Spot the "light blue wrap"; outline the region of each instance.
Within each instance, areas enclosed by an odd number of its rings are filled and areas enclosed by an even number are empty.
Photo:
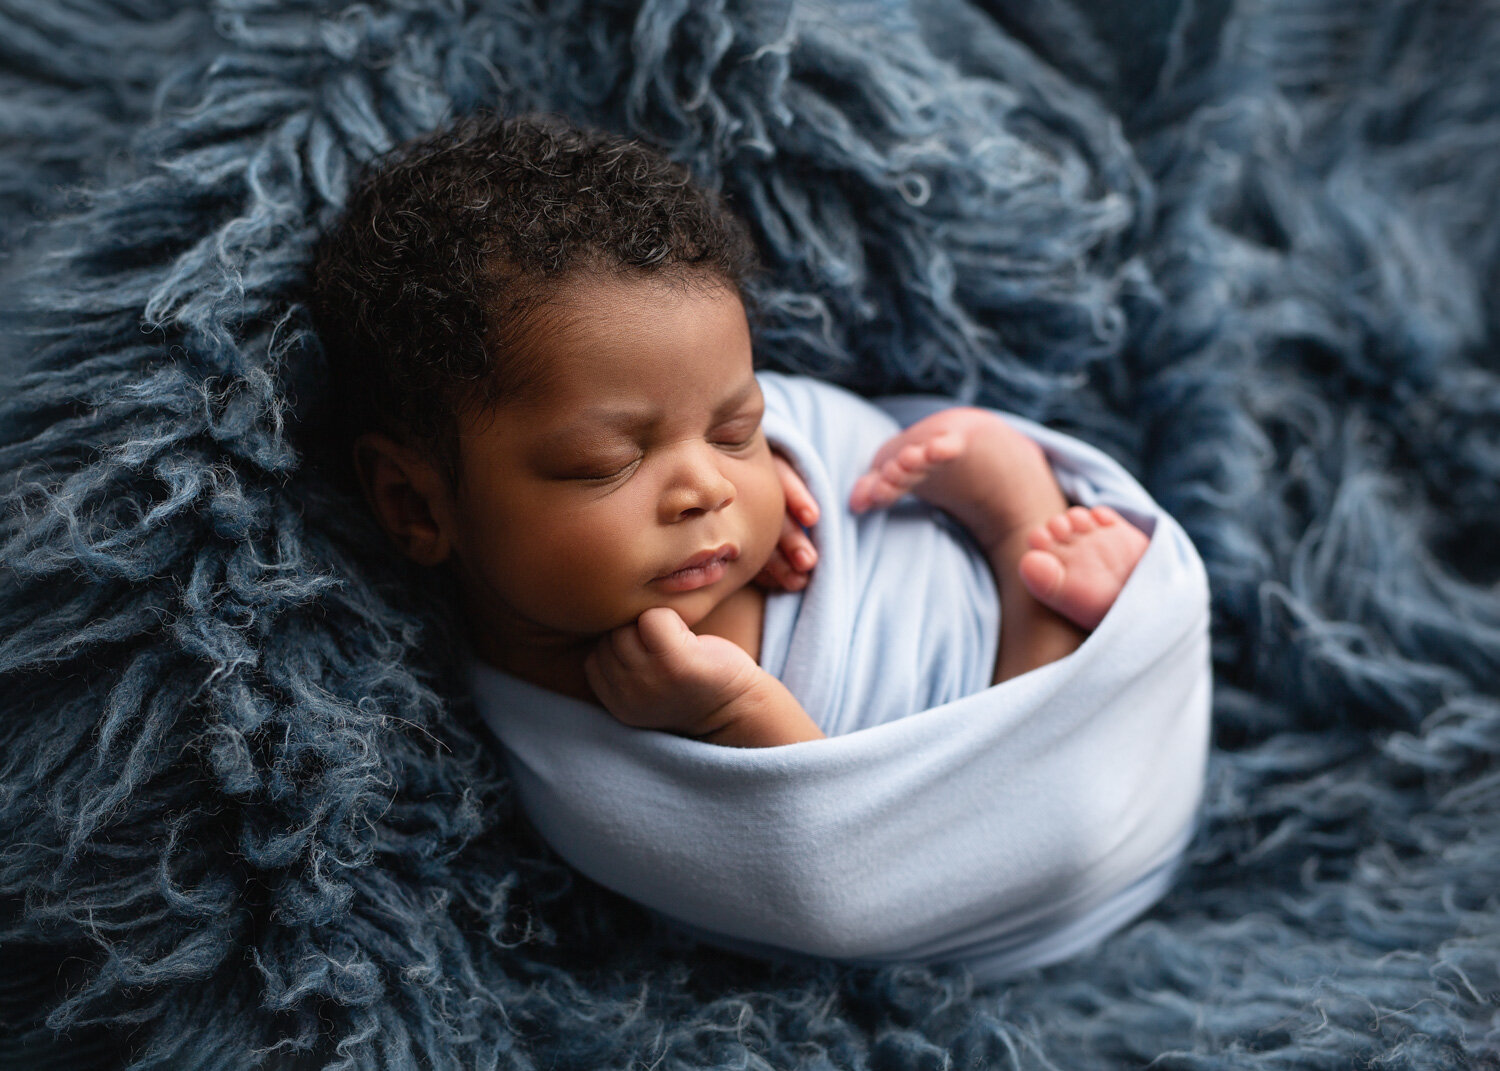
[[[964,963],[980,984],[1063,958],[1098,941],[1148,907],[1164,892],[1193,829],[1206,761],[1211,690],[1207,584],[1202,564],[1185,534],[1113,460],[1081,442],[1005,413],[1000,415],[1044,446],[1066,496],[1076,504],[1109,504],[1152,536],[1148,549],[1107,617],[1074,654],[997,686],[989,686],[997,648],[999,599],[986,562],[950,520],[916,501],[857,518],[845,506],[854,481],[890,434],[952,401],[914,396],[872,402],[815,380],[762,373],[768,437],[793,459],[823,510],[812,536],[821,556],[806,592],[769,597],[760,663],[788,686],[829,738],[773,748],[743,750],[625,726],[597,708],[476,664],[471,678],[479,711],[502,743],[524,811],[543,838],[578,871],[652,909],[695,937],[756,955],[812,954],[863,964],[916,960]]]

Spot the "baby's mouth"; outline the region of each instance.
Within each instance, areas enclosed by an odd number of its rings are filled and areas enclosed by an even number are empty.
[[[678,592],[693,590],[718,582],[727,572],[729,563],[738,558],[739,554],[738,548],[732,544],[725,544],[718,547],[695,554],[675,569],[654,579],[653,583],[670,591]]]

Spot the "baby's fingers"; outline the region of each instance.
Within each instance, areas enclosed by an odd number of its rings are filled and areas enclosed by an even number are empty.
[[[643,682],[657,677],[664,671],[670,675],[675,665],[684,661],[684,641],[694,638],[682,620],[671,608],[657,607],[643,612],[637,620],[613,630],[602,638],[585,658],[584,669],[587,682],[607,708],[613,710],[629,696],[639,693]]]
[[[619,675],[623,670],[618,659],[609,648],[609,640],[605,638],[585,657],[583,669],[587,683],[600,703],[610,710],[614,710],[619,703],[620,689]]]
[[[781,588],[792,591],[801,590],[807,583],[807,575],[817,562],[817,551],[808,535],[790,515],[784,515],[782,529],[777,545],[766,565],[756,577],[756,581],[766,588]]]
[[[817,502],[796,470],[785,458],[778,454],[773,454],[773,458],[784,493],[787,512],[801,525],[810,527],[817,522],[820,512]]]
[[[636,636],[636,642],[640,645],[643,658],[667,658],[679,652],[685,643],[692,640],[692,633],[680,616],[672,609],[665,607],[656,607],[644,611],[637,620],[635,628],[631,630]]]
[[[784,516],[782,530],[776,548],[792,568],[804,573],[811,571],[817,561],[817,552],[809,536],[797,522],[789,516]]]
[[[650,658],[642,640],[637,621],[614,629],[600,643],[600,654],[604,665],[611,660],[623,668],[630,669],[638,668]]]
[[[756,584],[765,589],[774,590],[799,591],[806,587],[809,579],[808,574],[797,569],[788,561],[780,549],[776,549],[760,573],[754,579]]]

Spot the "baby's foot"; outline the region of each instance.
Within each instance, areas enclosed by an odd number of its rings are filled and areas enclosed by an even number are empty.
[[[1021,537],[1039,520],[1067,508],[1041,447],[991,412],[973,407],[957,407],[933,413],[889,439],[877,452],[868,471],[858,479],[851,490],[850,509],[856,513],[889,506],[909,492],[954,515],[988,554],[1013,540],[1018,554]],[[1004,571],[1015,568],[1012,555]]]
[[[1036,599],[1084,629],[1093,630],[1111,607],[1149,544],[1148,537],[1107,506],[1088,508],[1074,506],[1034,529],[1027,538],[1030,549],[1017,563],[1022,581]]]

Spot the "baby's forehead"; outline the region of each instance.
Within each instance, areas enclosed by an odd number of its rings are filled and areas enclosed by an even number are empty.
[[[749,340],[749,326],[744,303],[736,287],[718,278],[698,275],[622,273],[572,274],[506,307],[491,307],[486,327],[497,368],[513,364],[538,381],[554,375],[559,367],[611,356],[623,360],[641,347],[660,348],[686,325],[726,324]]]

